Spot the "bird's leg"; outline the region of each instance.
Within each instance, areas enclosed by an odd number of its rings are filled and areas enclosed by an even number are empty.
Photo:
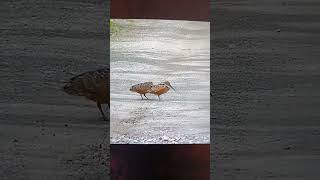
[[[160,96],[158,94],[159,102],[160,100]]]
[[[106,107],[106,111],[110,110],[110,104],[108,103]]]
[[[142,94],[140,94],[141,96],[142,101],[143,99],[143,98]]]
[[[145,94],[143,95],[148,99]]]
[[[104,120],[106,121],[106,118],[104,112],[102,110],[101,105],[98,101],[97,104],[97,105],[102,115]]]

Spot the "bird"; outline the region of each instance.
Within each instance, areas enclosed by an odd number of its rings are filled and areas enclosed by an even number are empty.
[[[158,96],[160,102],[160,95],[161,95],[168,92],[171,88],[172,89],[175,91],[175,90],[171,85],[169,81],[163,81],[165,82],[161,82],[161,83],[156,85],[152,85],[151,89],[150,87],[149,93],[153,94],[158,95]]]
[[[146,93],[148,93],[150,91],[153,84],[152,82],[143,82],[145,83],[141,83],[131,86],[131,88],[129,90],[132,92],[136,92],[140,94],[140,95],[143,100],[143,96],[141,95],[144,95],[148,100],[148,96],[147,98]]]
[[[101,107],[102,104],[107,104],[109,109],[110,107],[110,90],[109,85],[110,83],[109,68],[101,68],[103,69],[98,69],[98,70],[85,72],[81,74],[71,78],[63,87],[63,91],[70,95],[79,96],[83,96],[90,100],[94,101],[96,104],[98,108],[101,113],[104,120],[107,120],[105,115]]]

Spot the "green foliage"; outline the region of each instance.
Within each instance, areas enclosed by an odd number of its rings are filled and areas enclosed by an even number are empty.
[[[118,32],[120,31],[120,27],[115,21],[111,20],[110,20],[110,34],[113,35]]]

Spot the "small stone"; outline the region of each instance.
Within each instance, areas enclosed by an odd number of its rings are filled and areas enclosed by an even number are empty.
[[[285,147],[284,150],[290,150],[292,148],[288,146],[289,147]]]
[[[163,135],[162,140],[167,141],[169,140],[169,137],[165,136],[164,137]]]
[[[229,48],[235,48],[237,46],[234,44],[229,44]]]

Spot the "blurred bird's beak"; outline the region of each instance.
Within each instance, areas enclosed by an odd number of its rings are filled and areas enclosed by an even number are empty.
[[[175,92],[176,90],[170,85],[169,84],[170,88],[172,88]]]

